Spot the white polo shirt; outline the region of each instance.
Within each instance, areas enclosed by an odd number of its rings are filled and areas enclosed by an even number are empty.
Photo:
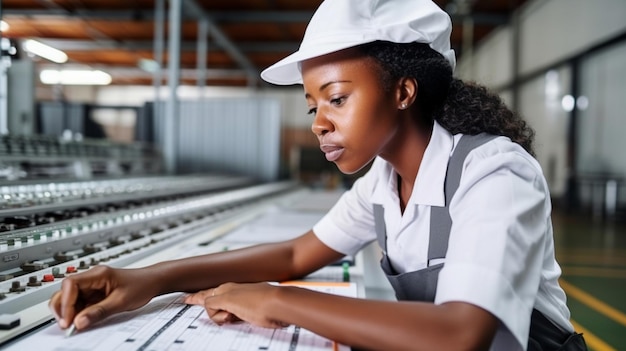
[[[471,151],[465,161],[459,186],[449,206],[452,224],[445,264],[439,275],[435,304],[453,301],[463,301],[479,306],[495,315],[501,322],[490,350],[525,350],[528,342],[531,311],[536,308],[565,330],[573,331],[565,294],[557,283],[561,270],[554,257],[554,249],[549,191],[540,166],[536,160],[519,146],[505,137],[498,137]],[[354,185],[313,229],[320,240],[333,249],[348,255],[353,255],[377,237],[374,228],[373,204],[381,204],[384,208],[387,237],[387,253],[394,268],[399,274],[426,268],[428,248],[431,206],[445,206],[444,183],[448,160],[462,135],[453,135],[435,122],[430,142],[423,157],[411,196],[403,214],[400,210],[397,188],[397,174],[390,164],[377,157],[368,173],[356,181]]]

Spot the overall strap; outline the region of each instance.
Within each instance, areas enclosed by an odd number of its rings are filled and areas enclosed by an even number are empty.
[[[386,224],[384,220],[384,209],[382,205],[378,204],[373,204],[373,211],[375,222],[375,229],[377,236],[377,240],[380,247],[385,254],[387,252],[386,241],[387,243],[386,228]]]
[[[476,135],[463,135],[460,140],[448,162],[448,166],[444,183],[445,207],[431,207],[430,230],[430,234],[428,256],[428,261],[435,258],[444,258],[447,251],[449,237],[452,223],[449,212],[449,205],[451,200],[459,185],[465,159],[468,153],[473,149],[496,137],[496,136],[483,133]],[[384,209],[382,205],[378,204],[374,204],[373,209],[378,243],[383,251],[387,252],[386,241],[386,227],[384,219]]]
[[[444,191],[445,195],[445,203],[444,207],[431,207],[430,230],[430,234],[428,254],[428,261],[437,258],[444,258],[446,255],[452,222],[450,217],[449,208],[451,200],[459,186],[465,158],[471,150],[479,146],[496,137],[496,136],[484,133],[474,135],[463,135],[449,160],[446,174]]]

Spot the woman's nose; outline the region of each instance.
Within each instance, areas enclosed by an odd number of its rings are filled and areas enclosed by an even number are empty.
[[[332,124],[320,110],[318,110],[315,115],[311,128],[312,132],[317,136],[321,136],[331,131],[333,127]]]

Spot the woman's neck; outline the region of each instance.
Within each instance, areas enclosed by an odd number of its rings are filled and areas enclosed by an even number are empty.
[[[428,145],[433,128],[425,129],[418,129],[413,125],[409,128],[404,128],[400,131],[394,141],[394,146],[388,150],[390,151],[380,155],[392,165],[398,175],[397,183],[401,209],[403,213],[411,195],[414,185],[422,160],[425,151]]]

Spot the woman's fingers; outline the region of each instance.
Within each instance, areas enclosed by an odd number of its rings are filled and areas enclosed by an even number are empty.
[[[217,288],[211,288],[187,295],[183,301],[187,304],[205,306],[208,316],[217,324],[221,325],[221,324],[237,322],[241,320],[235,316],[235,315],[227,311],[218,309],[210,309],[206,308],[206,299],[215,297],[217,293]],[[225,291],[227,289],[221,289]]]
[[[117,294],[111,294],[103,300],[95,304],[88,306],[77,314],[74,323],[77,329],[81,330],[114,314],[123,311],[123,299],[117,298]]]
[[[231,313],[227,311],[221,310],[206,309],[209,317],[212,321],[219,325],[230,323],[240,322],[242,320],[238,318],[238,317]]]
[[[270,328],[280,328],[287,327],[289,324],[272,319],[264,314],[261,305],[266,302],[267,293],[274,288],[267,283],[247,284],[226,283],[214,288],[200,291],[185,297],[184,302],[188,304],[199,305],[204,306],[208,316],[214,322],[219,325],[237,322],[244,320],[257,325]]]
[[[184,300],[185,304],[200,305],[204,305],[205,298],[215,295],[215,288],[211,288],[211,289],[204,290],[191,294],[187,295]]]
[[[204,307],[208,315],[215,323],[220,324],[236,322],[241,320],[260,326],[270,328],[283,328],[290,324],[275,319],[271,314],[267,314],[268,310],[264,305],[272,298],[275,287],[266,283],[254,283],[246,284],[226,283],[218,287],[212,291],[205,291]]]
[[[70,326],[76,314],[76,307],[79,291],[77,283],[70,279],[64,279],[61,284],[62,288],[58,295],[60,307],[59,311],[59,315],[60,319],[59,324],[62,328],[66,328]]]
[[[61,290],[53,294],[49,303],[50,308],[61,328],[68,328],[73,322],[78,330],[83,329],[113,314],[123,311],[137,308],[147,303],[152,296],[143,286],[137,285],[136,273],[129,270],[118,270],[104,266],[97,266],[85,272],[65,278],[61,284]]]
[[[60,312],[61,291],[58,291],[54,293],[50,299],[48,304],[49,308],[55,319],[60,326],[60,327],[64,329],[68,327],[67,323],[63,320],[61,319]]]

